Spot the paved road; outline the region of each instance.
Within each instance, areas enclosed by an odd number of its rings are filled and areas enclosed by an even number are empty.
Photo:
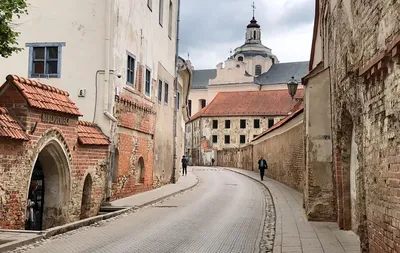
[[[146,208],[141,209],[131,214],[106,223],[99,227],[89,227],[75,231],[71,234],[62,235],[58,238],[50,239],[39,246],[24,252],[39,253],[79,252],[86,253],[90,252],[109,253],[123,252],[130,253],[162,252],[187,253],[193,252],[200,253],[212,252],[247,253],[258,252],[265,214],[265,198],[260,186],[250,179],[232,172],[216,169],[198,169],[194,172],[202,179],[200,184],[192,190]]]

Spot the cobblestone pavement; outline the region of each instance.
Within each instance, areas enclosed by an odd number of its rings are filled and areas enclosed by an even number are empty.
[[[195,252],[227,252],[231,253],[236,252],[246,253],[259,252],[261,238],[265,224],[265,197],[262,186],[239,174],[224,170],[211,168],[197,168],[194,173],[201,179],[200,184],[191,190],[124,216],[64,234],[15,251],[16,252],[46,253],[65,252],[71,253],[76,252],[122,252],[131,253],[138,252],[142,253],[151,252],[182,252],[186,253]]]

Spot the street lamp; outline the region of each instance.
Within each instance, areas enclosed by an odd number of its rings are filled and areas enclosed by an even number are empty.
[[[287,83],[288,87],[289,94],[292,98],[293,99],[296,93],[298,86],[298,82],[293,78],[295,77],[291,77],[290,81]]]

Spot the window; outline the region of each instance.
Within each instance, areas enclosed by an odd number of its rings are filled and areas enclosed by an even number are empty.
[[[132,55],[128,54],[127,59],[127,83],[132,86],[134,86],[134,82],[135,66],[135,59]]]
[[[218,129],[218,120],[213,120],[213,129]]]
[[[179,107],[180,103],[179,101],[180,97],[180,93],[178,92],[177,91],[176,102],[176,110],[179,111]]]
[[[254,119],[254,128],[258,129],[259,127],[260,129],[260,120],[258,119]]]
[[[230,136],[229,135],[225,135],[225,144],[230,144]]]
[[[161,104],[162,98],[162,88],[163,84],[162,80],[159,80],[158,89],[158,100],[159,104]]]
[[[225,128],[228,129],[230,128],[230,120],[225,120]]]
[[[152,11],[152,0],[147,0],[147,4],[148,8]]]
[[[173,23],[172,25],[173,17],[173,6],[172,1],[170,1],[169,6],[169,14],[168,35],[171,40],[172,32],[172,27]]]
[[[257,76],[262,74],[262,66],[260,65],[256,65],[255,68],[255,75]]]
[[[190,116],[192,113],[192,101],[190,100],[188,100],[189,114]]]
[[[159,0],[159,23],[162,27],[163,25],[163,6],[164,6],[163,2],[164,2],[163,0]]]
[[[164,100],[165,104],[168,104],[168,92],[169,94],[168,85],[169,87],[168,83],[165,83],[165,91],[163,92],[165,92],[164,96]]]
[[[272,127],[274,124],[274,119],[268,119],[268,128]]]
[[[39,77],[61,78],[61,58],[62,46],[65,46],[65,43],[26,43],[26,46],[29,47],[29,77],[36,77],[41,78]]]
[[[150,94],[151,86],[151,71],[148,69],[146,69],[145,87],[145,94],[148,96],[150,96],[151,92]]]
[[[218,136],[217,135],[213,135],[212,137],[212,141],[213,143],[217,143],[218,141]]]
[[[242,56],[239,56],[238,59],[238,61],[242,62],[244,59]]]
[[[253,39],[257,39],[257,35],[256,37],[257,34],[255,30],[254,33]]]
[[[240,143],[243,144],[246,142],[246,136],[244,135],[240,135]]]
[[[200,107],[201,109],[205,107],[206,107],[206,101],[207,100],[203,99],[198,100],[200,101]]]
[[[246,128],[246,120],[242,120],[244,119],[240,120],[240,128],[242,129]]]

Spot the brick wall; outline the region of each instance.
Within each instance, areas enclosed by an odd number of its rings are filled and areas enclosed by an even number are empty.
[[[257,141],[253,141],[251,145],[240,149],[226,149],[218,151],[217,162],[219,166],[240,168],[248,170],[258,171],[258,160],[261,155],[266,159],[269,167],[268,172],[268,176],[299,191],[303,192],[304,176],[304,127],[302,123],[303,113],[294,118],[301,122],[294,126],[290,122],[272,131]]]

